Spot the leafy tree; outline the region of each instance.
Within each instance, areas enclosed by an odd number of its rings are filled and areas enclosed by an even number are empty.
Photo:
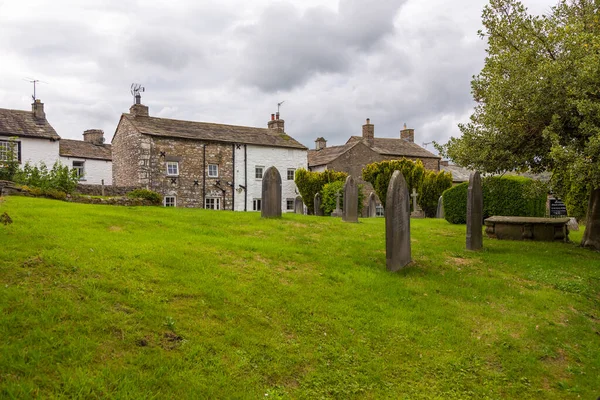
[[[580,182],[586,182],[589,188],[588,218],[582,244],[600,250],[600,6],[597,0],[561,0],[546,16],[532,16],[518,0],[491,0],[482,13],[484,29],[478,34],[488,42],[487,55],[483,69],[472,81],[472,92],[477,105],[469,123],[459,125],[463,137],[450,139],[446,145],[437,147],[442,153],[463,166],[491,173],[501,173],[507,171],[552,171],[557,190],[566,191],[573,189],[588,191]],[[565,198],[568,192],[557,193]]]
[[[366,165],[363,171],[363,179],[371,184],[384,207],[386,202],[388,185],[392,175],[395,170],[400,170],[406,181],[409,192],[414,188],[419,191],[420,189],[425,169],[420,159],[416,162],[403,158],[399,160],[391,160],[378,162]]]
[[[452,187],[452,174],[444,171],[437,172],[431,171],[425,171],[419,192],[418,202],[425,213],[426,217],[435,217],[437,210],[438,202],[440,197],[444,191]]]
[[[348,174],[344,172],[340,172],[332,170],[326,170],[322,172],[312,172],[302,168],[297,170],[295,176],[295,183],[297,187],[305,205],[307,206],[308,214],[314,214],[314,197],[316,193],[321,193],[323,186],[328,183],[339,181],[344,182]]]

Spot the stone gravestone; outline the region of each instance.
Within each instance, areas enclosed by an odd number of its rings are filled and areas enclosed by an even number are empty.
[[[344,185],[344,206],[342,214],[342,218],[344,222],[358,223],[358,186],[356,182],[352,176],[348,176]]]
[[[562,200],[558,198],[552,197],[550,197],[548,201],[548,210],[550,217],[567,217],[567,214],[568,215],[566,206]]]
[[[385,210],[386,238],[386,263],[388,271],[396,272],[411,262],[410,225],[410,205],[408,188],[404,177],[400,171],[394,171],[388,187]]]
[[[317,216],[323,216],[324,214],[322,209],[321,206],[322,201],[320,193],[316,193],[314,199],[314,214]]]
[[[417,200],[418,194],[415,189],[416,188],[413,188],[411,198],[412,196],[413,202],[413,212],[409,215],[413,218],[424,218],[424,213],[417,203]]]
[[[481,180],[479,172],[477,171],[470,175],[468,190],[467,207],[467,223],[466,246],[466,250],[480,250],[483,246],[483,235],[482,231],[483,219],[483,198]]]
[[[336,208],[331,214],[332,217],[338,217],[342,216],[342,211],[340,208],[340,201],[341,193],[337,192],[339,193],[336,193]]]
[[[376,217],[377,213],[376,206],[377,208],[377,199],[376,195],[372,192],[371,192],[368,199],[367,213],[367,217],[371,218]]]
[[[294,212],[297,214],[304,214],[304,204],[301,196],[297,196],[295,199],[294,206]]]
[[[443,205],[443,196],[440,196],[438,202],[436,214],[436,218],[440,218],[441,219],[445,218],[445,215]]]
[[[279,171],[274,167],[270,167],[263,173],[262,186],[262,197],[261,218],[280,218],[282,214],[282,180]]]

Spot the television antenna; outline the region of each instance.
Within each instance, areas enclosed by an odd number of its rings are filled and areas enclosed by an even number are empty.
[[[37,83],[41,83],[48,84],[48,82],[43,81],[36,79],[27,77],[22,79],[33,84],[33,93],[32,98],[34,102],[37,100],[36,93],[36,85]]]
[[[422,147],[427,148],[427,145],[432,144],[430,143],[434,143],[430,141],[431,142],[424,142],[422,143]]]
[[[132,83],[131,86],[130,91],[133,97],[134,103],[135,104],[136,103],[136,99],[140,96],[140,92],[145,92],[145,88],[141,86],[141,84],[136,83]]]
[[[278,103],[277,104],[277,112],[279,115],[280,107],[285,101],[282,101]]]

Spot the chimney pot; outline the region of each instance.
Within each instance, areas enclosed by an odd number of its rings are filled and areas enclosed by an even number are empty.
[[[274,121],[275,119],[275,114],[271,114],[271,121]]]

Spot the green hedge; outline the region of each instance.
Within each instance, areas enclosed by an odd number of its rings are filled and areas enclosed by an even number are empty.
[[[513,176],[506,176],[502,177],[488,177],[483,179],[482,186],[484,205],[483,213],[485,218],[496,215],[501,216],[518,216],[543,217],[546,213],[546,188],[544,184],[525,177]],[[466,208],[468,183],[466,182],[446,190],[443,195],[444,212],[446,220],[455,224],[466,223]]]

